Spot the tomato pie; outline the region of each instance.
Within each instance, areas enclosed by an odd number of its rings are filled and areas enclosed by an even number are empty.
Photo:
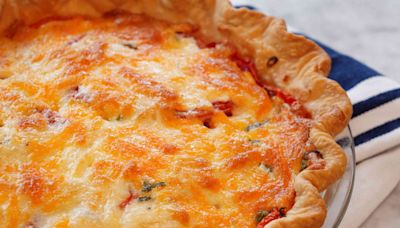
[[[287,32],[283,21],[248,9],[236,9],[226,0],[178,0],[122,1],[116,0],[16,1],[6,0],[0,2],[0,210],[1,227],[321,227],[326,215],[326,206],[319,193],[342,176],[347,159],[333,137],[346,126],[352,112],[349,99],[337,83],[326,78],[330,68],[330,59],[320,47],[303,37]]]

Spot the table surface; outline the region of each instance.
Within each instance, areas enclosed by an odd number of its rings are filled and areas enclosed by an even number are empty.
[[[341,0],[284,0],[252,0],[253,4],[272,15],[284,18],[289,25],[343,53],[345,53],[370,66],[385,75],[399,82],[400,82],[400,49],[400,0],[382,0],[378,2],[375,0],[349,0],[345,1]],[[373,228],[378,227],[383,228],[400,227],[400,183],[394,190],[364,223],[361,228]],[[233,2],[244,2],[246,1],[234,0]]]

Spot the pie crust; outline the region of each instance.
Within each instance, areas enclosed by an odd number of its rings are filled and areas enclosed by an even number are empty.
[[[340,178],[344,172],[346,164],[346,158],[340,146],[335,143],[334,136],[345,128],[352,114],[352,106],[344,90],[335,82],[326,78],[330,69],[330,60],[327,54],[317,45],[304,37],[287,32],[284,20],[268,16],[244,8],[236,9],[226,0],[134,0],[130,1],[116,0],[62,0],[58,1],[38,0],[1,0],[0,5],[0,32],[6,34],[12,31],[14,27],[20,24],[32,24],[45,18],[54,17],[69,17],[79,15],[94,17],[99,17],[105,13],[117,9],[125,10],[134,13],[143,13],[155,18],[175,23],[185,22],[199,26],[202,33],[207,40],[220,42],[227,41],[235,45],[243,56],[247,56],[253,59],[261,81],[273,85],[295,96],[305,107],[310,112],[316,124],[311,128],[310,138],[317,149],[322,155],[326,163],[324,169],[314,170],[306,169],[297,175],[295,181],[296,198],[294,206],[290,209],[285,217],[277,219],[269,223],[266,227],[322,227],[327,212],[325,203],[319,194],[331,184]],[[268,65],[268,60],[275,56],[279,58],[279,62],[272,67]]]

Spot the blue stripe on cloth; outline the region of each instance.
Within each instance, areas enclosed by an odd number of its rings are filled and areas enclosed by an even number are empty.
[[[369,130],[369,131],[363,133],[354,138],[354,141],[356,146],[371,140],[372,139],[390,132],[400,127],[400,118],[393,120],[388,122],[384,124]]]
[[[368,111],[393,100],[400,97],[400,88],[396,89],[395,89],[388,91],[382,93],[355,104],[353,106],[353,118],[362,114]]]
[[[236,5],[233,7],[238,8],[248,8],[248,9],[257,11],[259,10],[255,7],[250,5]]]

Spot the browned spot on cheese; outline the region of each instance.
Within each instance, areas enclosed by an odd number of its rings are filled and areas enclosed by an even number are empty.
[[[21,186],[20,191],[28,197],[34,206],[41,207],[45,211],[53,211],[57,209],[63,205],[65,199],[72,200],[71,193],[72,193],[69,188],[63,185],[64,181],[62,177],[58,175],[50,173],[46,168],[46,166],[40,168],[35,165],[31,164],[29,165],[23,165],[20,171],[21,173]]]
[[[90,67],[97,64],[101,63],[105,58],[104,52],[108,45],[107,43],[98,42],[94,44],[93,44],[86,49],[82,51],[67,57],[66,72],[67,75],[82,74],[86,73],[89,68]],[[59,54],[58,56],[54,56],[56,57],[60,57]]]
[[[61,220],[56,222],[54,226],[56,227],[54,228],[68,228],[70,224],[69,221],[69,219],[65,218],[61,219]]]
[[[212,173],[204,173],[203,175],[202,173],[199,179],[199,183],[201,187],[214,191],[218,191],[216,190],[220,189],[220,183],[219,179],[216,178],[212,176]]]
[[[181,224],[186,225],[189,223],[190,217],[189,213],[186,210],[179,208],[172,210],[172,215],[173,219],[174,219],[180,222]]]
[[[139,74],[129,68],[125,67],[120,70],[120,72],[123,76],[124,77],[130,80],[135,84],[135,88],[136,88],[140,91],[145,93],[150,96],[155,96],[168,101],[174,100],[177,98],[177,94],[167,88],[163,85],[151,79],[144,75]]]
[[[143,173],[141,168],[134,162],[136,161],[129,161],[125,166],[122,172],[123,176],[126,180],[133,181],[139,180],[138,179]]]
[[[240,168],[247,164],[249,162],[256,163],[260,161],[261,160],[261,156],[259,151],[246,151],[248,152],[243,152],[227,160],[226,165],[227,168],[230,169],[235,169]]]
[[[18,125],[18,127],[22,129],[33,128],[38,130],[42,130],[46,128],[47,124],[47,122],[45,118],[42,114],[38,113],[36,113],[34,114],[26,117],[22,117],[19,122]]]
[[[0,80],[6,79],[12,76],[13,74],[14,73],[9,70],[5,69],[0,69]]]
[[[9,206],[7,208],[4,212],[5,212],[4,214],[9,218],[8,220],[8,224],[5,224],[9,227],[17,227],[19,222],[19,218],[21,215],[20,207],[19,204],[17,196],[14,193],[10,198]]]
[[[128,142],[128,141],[112,137],[111,137],[106,140],[106,144],[104,145],[104,149],[112,155],[118,158],[128,159],[137,158],[144,156],[149,152],[142,146],[134,142]]]
[[[106,184],[110,183],[120,176],[122,169],[122,167],[120,163],[112,161],[99,161],[94,164],[94,167],[93,180],[98,183],[102,184]]]

